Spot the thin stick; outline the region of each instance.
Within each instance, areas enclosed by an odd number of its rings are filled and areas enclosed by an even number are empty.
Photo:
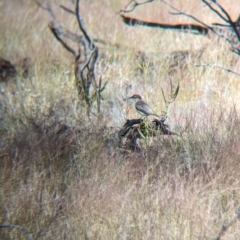
[[[62,38],[61,39],[59,29],[61,27],[58,28],[54,26],[54,22],[50,22],[49,25],[49,27],[55,37],[62,45],[66,50],[70,52],[75,56],[77,55],[77,52],[69,46],[68,45],[68,44],[64,42]]]
[[[67,12],[73,15],[76,15],[76,13],[72,10],[68,8],[63,5],[60,5],[58,6]]]
[[[131,1],[126,5],[124,10],[120,10],[119,14],[120,13],[128,13],[134,11],[134,9],[142,5],[155,1],[156,0],[148,0],[144,2],[138,3],[137,1],[133,0]],[[133,3],[132,7],[128,10],[126,9]]]
[[[32,234],[30,234],[28,230],[24,227],[17,225],[10,224],[6,224],[2,223],[4,224],[0,224],[0,229],[3,228],[7,228],[14,229],[14,228],[19,230],[25,234],[29,240],[33,240]]]
[[[83,21],[81,18],[80,11],[80,0],[77,0],[76,7],[77,20],[78,20],[79,27],[87,41],[88,41],[89,46],[92,51],[94,50],[94,47],[91,39],[88,35],[85,29]]]
[[[232,20],[230,16],[224,8],[216,1],[209,1],[214,4],[223,12],[226,17],[226,18],[219,12],[212,7],[206,0],[202,0],[202,2],[203,2],[214,12],[227,23],[229,23],[233,30],[239,42],[240,42],[240,35],[237,29],[236,25]]]
[[[222,69],[228,72],[236,75],[240,77],[240,74],[224,67],[219,65],[213,64],[200,64],[196,65],[193,66],[197,67],[214,67]]]

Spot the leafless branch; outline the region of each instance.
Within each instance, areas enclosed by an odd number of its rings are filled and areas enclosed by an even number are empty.
[[[214,33],[217,34],[217,32],[215,32],[213,28],[209,26],[197,18],[190,14],[188,14],[184,12],[181,11],[173,6],[167,2],[163,0],[159,0],[162,2],[166,5],[170,7],[172,9],[176,11],[175,13],[170,12],[170,14],[175,15],[182,15],[187,17],[199,23]]]
[[[240,74],[224,67],[219,65],[213,64],[198,64],[194,66],[197,67],[214,67],[218,68],[223,69],[223,70],[236,75],[240,77]]]
[[[213,7],[212,4],[215,4],[216,6],[216,2],[214,1],[209,0],[211,1],[209,2],[205,0],[202,0],[203,3],[209,8],[210,8],[211,11],[217,14],[220,18],[226,22],[228,20],[226,18]],[[219,3],[218,6],[220,6]]]
[[[41,3],[36,0],[33,0],[33,2],[35,2],[37,6],[43,9],[43,10],[47,10],[47,7],[46,7]]]
[[[60,30],[61,30],[61,26],[55,26],[54,22],[50,22],[49,25],[49,27],[53,34],[56,38],[62,45],[66,50],[70,52],[75,56],[77,56],[77,52],[69,46],[68,45],[68,44],[64,42],[61,36],[62,34]]]
[[[236,223],[240,218],[240,212],[238,208],[235,218],[231,221],[230,222],[230,223],[226,225],[223,225],[219,233],[217,238],[216,239],[216,240],[220,240],[223,235],[224,237],[224,235],[228,229]]]
[[[232,20],[230,16],[224,8],[216,1],[210,0],[210,3],[205,0],[202,0],[203,4],[204,2],[206,6],[208,6],[211,10],[212,11],[218,15],[224,22],[228,23],[230,27],[232,27],[233,30],[239,42],[240,40],[240,36],[238,31],[237,30],[236,25]],[[218,11],[212,6],[212,4],[216,5],[220,10],[226,17],[225,17]]]
[[[185,16],[191,19],[200,24],[201,24],[201,26],[197,26],[200,28],[202,27],[207,29],[207,31],[198,31],[198,33],[205,33],[210,31],[211,32],[219,37],[220,37],[226,40],[231,46],[231,51],[235,52],[236,54],[240,54],[239,46],[240,38],[240,34],[237,28],[236,23],[237,22],[233,22],[229,14],[224,9],[217,1],[211,0],[201,0],[207,7],[216,14],[224,21],[229,25],[226,26],[232,28],[233,32],[232,34],[226,33],[226,31],[223,31],[211,26],[209,26],[197,18],[190,14],[181,11],[164,0],[159,0],[163,3],[175,11],[176,12],[170,12],[170,14],[175,15],[180,15]],[[163,28],[172,29],[178,29],[177,26],[171,26],[168,28],[166,24],[160,24],[147,22],[136,19],[135,19],[128,17],[122,15],[123,19],[124,19],[125,23],[129,24],[130,23],[132,25],[139,24],[150,27],[159,27]],[[152,2],[152,0],[150,0],[140,3],[139,3],[135,1],[130,1],[130,3],[124,8],[127,8],[132,5],[131,9],[129,10],[121,10],[120,13],[123,13],[132,12],[137,6]],[[188,28],[187,26],[183,25],[183,29],[191,29],[191,25],[192,26],[196,28],[196,26],[189,24]],[[233,40],[237,39],[238,44]],[[232,35],[234,34],[235,36]]]
[[[240,49],[238,48],[232,47],[234,48],[230,49],[231,51],[238,55],[240,55]]]
[[[97,102],[98,110],[97,108],[98,114],[100,117],[100,112],[101,98],[101,94],[102,80],[102,76],[100,76],[99,83],[98,85],[95,78],[94,79],[94,84],[96,91],[95,89],[96,93]]]
[[[87,114],[90,118],[90,112],[93,102],[97,99],[93,97],[97,95],[98,115],[100,117],[100,98],[102,89],[101,86],[102,80],[101,77],[98,83],[97,83],[95,75],[95,65],[97,61],[98,55],[98,48],[88,34],[85,28],[83,19],[81,17],[80,4],[80,0],[76,0],[75,12],[69,8],[62,5],[55,4],[68,13],[72,14],[76,17],[81,35],[73,33],[61,26],[56,17],[54,13],[48,0],[46,1],[45,5],[41,4],[36,0],[32,0],[37,3],[37,5],[43,9],[48,12],[52,19],[52,23],[49,23],[49,27],[56,39],[61,43],[64,48],[75,56],[75,80],[76,86],[78,93],[79,99],[85,101],[85,105],[87,109]],[[68,39],[77,44],[77,49],[72,48],[65,39]],[[93,95],[90,94],[92,85],[93,85],[94,89]]]
[[[80,0],[77,0],[76,9],[77,18],[80,30],[81,30],[84,36],[88,42],[89,46],[90,49],[93,50],[94,46],[92,41],[88,34],[87,33],[86,29],[85,28],[83,20],[81,19],[80,12]]]
[[[53,11],[49,2],[47,0],[47,5],[46,9],[49,13],[53,20],[56,24],[60,25],[57,20],[54,13],[53,12]]]
[[[25,234],[29,240],[33,240],[32,234],[30,234],[28,230],[24,227],[17,225],[10,224],[6,224],[2,223],[4,224],[0,224],[0,229],[2,228],[6,228],[15,229],[13,228],[17,229]]]
[[[233,30],[239,42],[240,42],[240,38],[239,33],[236,27],[236,24],[232,21],[230,16],[229,15],[220,4],[215,1],[211,0],[210,3],[205,0],[202,0],[202,1],[206,6],[210,8],[210,10],[217,14],[219,17],[227,23],[228,23],[230,27],[232,27]],[[233,47],[233,51],[236,53],[240,52],[236,48],[232,40],[227,36],[225,34],[221,34],[213,28],[207,25],[195,17],[189,14],[182,12],[163,0],[159,0],[170,7],[176,11],[178,11],[177,13],[173,13],[171,14],[178,15],[183,15],[188,17],[208,28],[208,29],[216,35],[223,38]],[[211,5],[214,4],[224,13],[226,17],[225,17]]]
[[[133,0],[131,1],[126,5],[124,10],[120,10],[119,14],[120,13],[128,13],[134,11],[134,9],[142,5],[153,2],[154,1],[156,0],[147,0],[143,2],[139,3],[135,0]],[[128,11],[127,8],[128,8],[130,7],[130,8]],[[131,5],[132,3],[132,7]]]
[[[61,8],[67,12],[71,14],[76,15],[76,13],[72,10],[62,5],[59,5],[60,9]]]
[[[94,60],[96,60],[96,58],[94,54],[96,50],[96,48],[94,48],[89,54],[85,62],[82,67],[82,71],[83,71],[87,68],[89,67],[91,70],[92,68],[92,66],[90,67],[89,66],[91,62],[91,61],[93,58],[94,55]]]
[[[48,12],[51,17],[53,21],[48,24],[50,25],[48,25],[51,31],[56,38],[62,45],[64,48],[75,56],[77,55],[77,51],[76,51],[72,48],[64,41],[63,37],[67,37],[76,42],[79,42],[81,38],[81,36],[79,36],[68,31],[63,28],[57,20],[57,19],[53,11],[49,2],[47,0],[46,6],[45,6],[37,1],[35,0],[33,0],[39,7]]]
[[[160,0],[164,3],[173,9],[179,12],[175,13],[171,13],[171,14],[176,15],[182,15],[190,18],[206,27],[213,33],[218,36],[225,39],[232,47],[234,52],[238,52],[235,47],[234,44],[231,39],[227,38],[229,37],[224,34],[221,34],[213,28],[209,26],[200,20],[193,16],[193,15],[182,12],[163,0]]]

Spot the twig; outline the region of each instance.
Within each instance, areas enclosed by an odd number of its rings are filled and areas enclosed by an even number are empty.
[[[62,5],[59,5],[60,9],[61,8],[67,12],[71,14],[76,15],[76,13],[72,10]]]
[[[37,1],[38,0],[33,0],[33,2],[35,2],[37,6],[45,10],[48,10],[47,7],[46,7],[42,4]]]
[[[97,87],[96,86],[97,101],[98,116],[99,117],[100,117],[100,113],[101,99],[101,92],[102,80],[102,76],[100,76],[99,83]],[[95,78],[94,79],[95,81]]]
[[[235,218],[231,221],[230,222],[230,223],[226,225],[223,225],[219,233],[217,238],[216,239],[216,240],[220,240],[221,238],[231,226],[235,224],[240,218],[240,213],[238,208]]]
[[[198,64],[193,66],[198,67],[214,67],[219,68],[231,73],[236,75],[239,76],[240,76],[240,74],[224,67],[219,65],[213,64]]]
[[[68,47],[67,43],[64,42],[60,35],[62,34],[60,32],[61,26],[56,27],[54,22],[50,22],[49,25],[49,27],[53,34],[56,38],[62,45],[66,50],[70,52],[75,56],[77,56],[77,52],[69,46]]]
[[[214,1],[210,1],[211,3],[207,2],[206,0],[202,0],[202,1],[206,6],[210,8],[210,10],[217,14],[220,18],[226,22],[227,22],[227,19],[220,13],[210,4],[214,3],[212,4],[216,4],[216,2]]]
[[[178,12],[174,13],[169,12],[171,13],[169,14],[176,15],[182,15],[194,20],[195,21],[201,24],[205,27],[208,28],[208,29],[216,34],[218,33],[214,31],[214,29],[203,22],[192,15],[190,14],[185,13],[176,8],[167,2],[163,0],[159,0],[174,10]]]
[[[75,1],[74,10],[57,3],[55,3],[58,7],[69,13],[74,15],[77,19],[78,24],[81,35],[73,33],[61,26],[61,25],[57,20],[49,2],[46,0],[46,3],[44,5],[37,2],[39,0],[33,0],[37,5],[43,9],[48,12],[52,19],[52,23],[49,23],[49,27],[55,37],[62,45],[66,50],[72,53],[75,57],[75,71],[76,85],[78,92],[79,96],[81,100],[85,100],[87,107],[87,115],[90,116],[90,110],[92,103],[90,95],[90,90],[93,80],[95,84],[95,76],[94,69],[98,56],[98,49],[95,45],[92,39],[88,34],[84,25],[84,21],[81,17],[80,4],[80,0]],[[98,89],[97,82],[95,88],[98,99],[98,112],[100,112],[100,98],[101,88]],[[68,44],[67,39],[68,39],[78,44],[78,50],[76,50]],[[80,95],[85,95],[81,97]]]
[[[238,42],[240,42],[240,34],[237,29],[236,22],[233,22],[230,16],[221,5],[214,0],[201,0],[209,9],[215,13],[224,21],[230,25],[227,26],[232,28],[236,38],[237,38]],[[216,35],[220,37],[225,39],[231,46],[233,49],[232,51],[238,54],[239,54],[239,50],[229,36],[227,36],[218,31],[214,28],[206,24],[192,15],[190,14],[185,13],[176,8],[169,3],[163,0],[160,0],[160,1],[174,10],[178,12],[174,13],[169,12],[171,13],[169,14],[176,15],[182,15],[187,17],[199,23],[205,27],[210,31]],[[129,3],[125,8],[125,10],[120,10],[120,14],[123,13],[127,13],[131,12],[137,7],[144,4],[149,3],[155,1],[153,0],[149,0],[139,3],[134,0],[133,0],[129,2]],[[133,19],[133,20],[129,18],[130,19],[132,24],[137,24],[139,20]],[[131,4],[133,6],[129,9],[131,10],[126,10]],[[211,4],[212,4],[216,5],[215,6],[214,8]],[[146,26],[150,26],[149,22]],[[127,20],[126,16],[125,18],[125,22]],[[216,7],[220,9],[218,11]],[[155,25],[152,26],[156,26],[156,23]],[[139,23],[141,22],[140,20]]]
[[[89,66],[92,59],[93,59],[94,55],[94,54],[97,50],[97,49],[94,45],[94,49],[92,49],[87,58],[85,63],[82,67],[82,72],[87,68],[91,69],[91,70],[93,69]],[[96,60],[95,58],[94,60]]]
[[[144,2],[139,3],[135,0],[130,1],[127,5],[126,5],[124,10],[120,10],[119,14],[120,12],[120,14],[123,13],[128,13],[134,11],[134,9],[142,5],[155,1],[156,0],[147,0]],[[128,10],[126,9],[133,3],[132,7]]]
[[[53,12],[53,11],[49,2],[47,2],[47,6],[46,10],[48,11],[54,22],[55,23],[59,25],[60,25],[57,20],[57,18],[56,18],[54,13]]]
[[[89,46],[91,50],[94,50],[94,46],[95,47],[91,39],[88,35],[85,29],[83,21],[81,18],[80,11],[80,0],[77,0],[76,7],[77,20],[78,20],[79,27],[87,41],[88,41]]]
[[[28,230],[24,227],[17,225],[10,224],[6,224],[2,223],[4,224],[0,224],[0,228],[6,228],[15,229],[13,228],[17,229],[25,234],[29,240],[33,240],[32,234],[30,234]]]
[[[48,24],[50,25],[48,25],[53,34],[56,38],[62,45],[64,48],[75,56],[77,55],[77,52],[73,49],[63,40],[61,35],[64,35],[66,38],[66,34],[67,35],[71,36],[69,38],[71,39],[72,36],[72,39],[74,34],[72,34],[69,32],[66,33],[66,32],[63,28],[59,23],[57,20],[49,2],[47,2],[47,6],[45,6],[37,1],[35,0],[33,0],[39,7],[48,12],[51,17],[53,21]],[[76,37],[78,37],[77,35]]]
[[[226,17],[226,18],[219,12],[212,7],[210,3],[209,4],[206,0],[202,0],[202,2],[203,2],[214,12],[227,23],[229,23],[233,30],[239,42],[240,42],[240,35],[236,27],[236,25],[232,20],[230,16],[222,6],[216,1],[211,0],[210,2],[214,4],[223,12]]]
[[[201,24],[206,27],[213,33],[218,36],[223,38],[235,49],[237,48],[233,46],[235,45],[234,44],[231,39],[230,39],[226,36],[218,33],[215,29],[209,26],[203,22],[192,15],[191,14],[187,14],[179,10],[163,0],[159,0],[168,6],[178,12],[176,13],[172,13],[170,14],[177,15],[181,15],[186,16]],[[207,2],[204,0],[202,0],[206,5],[226,22],[230,24],[230,25],[233,29],[235,33],[240,42],[240,38],[238,32],[236,28],[235,23],[233,23],[230,17],[226,11],[218,4],[219,8],[221,8],[228,17],[228,19],[226,19]],[[215,1],[213,2],[212,0],[213,4]]]

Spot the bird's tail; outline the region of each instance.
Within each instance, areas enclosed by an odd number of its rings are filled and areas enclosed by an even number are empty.
[[[151,114],[159,118],[163,118],[157,114]]]

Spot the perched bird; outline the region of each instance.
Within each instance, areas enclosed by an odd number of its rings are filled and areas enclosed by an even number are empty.
[[[150,116],[148,115],[153,115],[159,118],[161,118],[160,116],[153,112],[153,111],[147,103],[143,101],[140,95],[136,94],[132,95],[134,96],[129,97],[129,99],[134,99],[132,100],[136,101],[135,106],[136,109],[139,114],[145,117]]]

